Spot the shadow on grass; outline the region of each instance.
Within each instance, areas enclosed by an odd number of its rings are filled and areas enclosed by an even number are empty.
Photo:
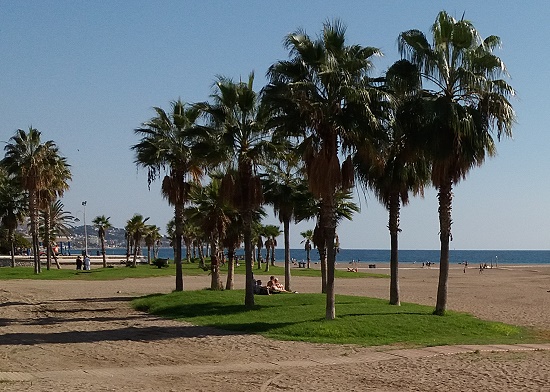
[[[221,314],[227,315],[231,314],[236,315],[246,313],[252,311],[264,309],[270,307],[263,305],[255,305],[253,309],[247,309],[241,304],[230,305],[222,303],[211,303],[178,304],[167,306],[160,309],[155,309],[150,312],[154,315],[175,319],[179,319],[183,318],[187,319],[191,319],[195,317],[204,317],[213,316]],[[135,309],[143,311],[149,311],[148,307],[141,307],[139,306]]]

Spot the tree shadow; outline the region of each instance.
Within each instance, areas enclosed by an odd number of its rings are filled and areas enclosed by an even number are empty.
[[[37,333],[9,333],[0,335],[0,345],[12,346],[44,344],[63,344],[86,343],[117,341],[153,342],[177,338],[193,338],[209,336],[223,336],[236,334],[229,331],[221,330],[209,327],[189,326],[172,326],[129,327],[91,331],[73,331]]]

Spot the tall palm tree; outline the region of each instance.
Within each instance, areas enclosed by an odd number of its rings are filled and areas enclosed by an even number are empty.
[[[307,267],[309,270],[310,266],[311,259],[310,257],[310,253],[312,248],[313,238],[313,231],[312,229],[308,229],[308,230],[299,233],[303,237],[303,239],[300,243],[304,243],[304,249],[306,252],[306,257]]]
[[[368,78],[372,57],[381,54],[377,48],[345,44],[345,28],[338,20],[324,23],[321,36],[314,41],[302,30],[289,34],[285,40],[285,46],[290,52],[291,60],[280,61],[270,67],[268,74],[271,83],[265,89],[266,102],[279,116],[275,115],[273,125],[286,136],[302,138],[301,144],[310,192],[322,203],[318,226],[322,248],[326,247],[328,255],[326,319],[335,319],[335,301],[334,280],[335,258],[334,240],[336,229],[334,194],[338,191],[350,189],[353,184],[354,176],[350,153],[354,150],[357,144],[368,141],[379,127],[380,118],[378,113],[382,105],[380,98],[383,94],[372,86]]]
[[[391,111],[392,117],[388,124],[388,138],[381,143],[381,147],[378,151],[364,150],[359,150],[354,158],[357,176],[362,180],[365,185],[371,188],[378,199],[387,208],[389,215],[388,227],[390,234],[390,305],[400,305],[399,290],[398,257],[398,235],[401,230],[399,226],[401,206],[409,204],[409,193],[423,195],[423,189],[429,178],[429,165],[419,145],[418,134],[423,120],[422,115],[422,104],[420,75],[416,66],[405,60],[400,60],[392,65],[387,71],[385,79],[385,89],[392,94],[394,106]]]
[[[66,165],[65,159],[60,157],[56,144],[52,141],[41,142],[41,132],[29,126],[29,131],[17,130],[15,135],[11,137],[5,148],[5,156],[0,163],[5,169],[9,177],[16,179],[20,186],[28,195],[29,211],[34,263],[34,270],[37,274],[41,272],[41,268],[39,256],[40,251],[39,246],[38,218],[39,206],[39,192],[48,188],[55,179],[51,167],[59,167],[60,160]]]
[[[113,227],[110,221],[110,217],[105,217],[105,215],[95,217],[92,221],[93,225],[98,231],[98,236],[100,240],[101,246],[101,252],[103,260],[103,268],[107,267],[105,247],[105,242],[106,232]]]
[[[208,124],[202,129],[208,137],[209,144],[207,151],[214,151],[218,153],[216,159],[220,162],[229,162],[229,170],[223,170],[226,174],[222,182],[222,193],[240,213],[243,220],[243,233],[245,252],[246,278],[245,295],[245,305],[248,309],[254,306],[254,299],[252,230],[254,214],[260,209],[263,199],[260,181],[257,171],[263,159],[269,144],[267,140],[268,134],[265,127],[265,113],[260,106],[257,94],[253,89],[254,74],[250,74],[247,82],[235,82],[225,77],[219,76],[214,86],[214,92],[211,96],[212,103],[206,102],[197,105],[207,116]]]
[[[154,180],[162,177],[162,194],[174,208],[175,236],[176,291],[183,291],[182,248],[183,216],[184,206],[187,201],[191,183],[199,181],[203,173],[203,168],[200,157],[194,152],[195,138],[191,131],[200,113],[195,107],[188,107],[179,100],[172,103],[171,112],[167,114],[162,108],[154,107],[157,116],[144,123],[142,128],[135,129],[135,133],[141,136],[140,142],[132,147],[136,154],[135,164],[147,168],[149,184]]]
[[[505,63],[492,52],[500,45],[500,37],[490,36],[483,39],[470,21],[462,19],[457,20],[442,10],[437,16],[431,29],[432,44],[421,31],[411,30],[401,33],[398,40],[399,49],[402,55],[418,66],[427,85],[424,92],[431,98],[427,102],[430,119],[425,134],[426,148],[430,153],[432,166],[431,179],[438,192],[441,253],[437,300],[434,314],[442,315],[446,312],[449,265],[449,244],[451,237],[451,226],[452,192],[453,186],[466,177],[470,169],[483,163],[486,156],[494,156],[496,149],[493,136],[511,136],[515,114],[509,99],[515,92],[503,78],[507,76]]]
[[[15,232],[19,223],[22,223],[27,213],[28,202],[25,194],[22,189],[19,188],[17,183],[13,180],[8,179],[3,170],[0,170],[0,221],[2,225],[7,231],[8,241],[10,242],[11,252],[11,268],[15,267]]]
[[[136,268],[137,255],[140,248],[142,238],[143,238],[147,231],[147,227],[146,223],[149,219],[149,217],[145,218],[140,214],[135,214],[131,219],[127,221],[126,228],[128,235],[131,240],[132,247],[133,251],[133,258],[131,266]]]

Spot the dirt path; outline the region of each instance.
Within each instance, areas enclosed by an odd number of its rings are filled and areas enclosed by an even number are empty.
[[[4,375],[0,390],[13,391],[270,391],[422,391],[503,390],[550,391],[550,351],[532,351],[532,347],[520,347],[526,351],[491,353],[470,353],[447,355],[441,353],[473,351],[469,347],[403,351],[343,346],[272,341],[258,336],[243,335],[161,319],[131,309],[128,301],[132,297],[149,293],[172,291],[174,278],[152,278],[107,282],[61,281],[2,281],[0,292],[0,373]],[[205,285],[204,278],[186,279],[186,289],[200,288]],[[307,279],[299,282],[305,291],[310,283]],[[507,348],[492,347],[487,349],[495,350]]]

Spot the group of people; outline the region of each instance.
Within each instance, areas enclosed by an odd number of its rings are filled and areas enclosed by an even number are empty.
[[[278,278],[274,276],[270,276],[270,280],[268,281],[266,285],[262,285],[262,280],[255,280],[255,286],[254,290],[255,294],[268,295],[277,293],[286,292],[283,284],[279,282]]]
[[[77,255],[76,264],[76,269],[79,270],[90,270],[90,259],[88,255],[87,254],[83,257],[85,258],[83,260],[80,255],[78,257]]]

